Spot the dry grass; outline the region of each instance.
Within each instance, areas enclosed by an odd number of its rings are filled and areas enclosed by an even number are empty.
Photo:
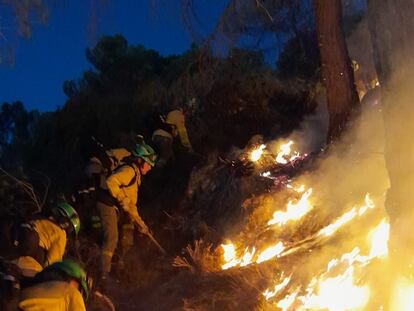
[[[179,268],[184,268],[189,269],[192,273],[211,272],[215,272],[220,271],[219,260],[219,256],[217,252],[212,252],[212,244],[205,242],[201,239],[195,241],[193,246],[189,245],[183,250],[182,255],[175,257],[173,262],[173,266]]]

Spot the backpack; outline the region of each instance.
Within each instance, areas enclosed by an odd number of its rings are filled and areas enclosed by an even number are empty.
[[[169,111],[162,112],[158,109],[152,109],[154,110],[149,113],[148,113],[145,119],[145,124],[148,129],[150,129],[150,131],[149,135],[152,135],[156,130],[161,129],[169,133],[173,136],[173,134],[176,129],[175,125],[171,124],[165,122],[168,112]]]
[[[110,193],[108,189],[99,188],[96,192],[96,199],[101,202],[107,205],[113,206],[118,204],[118,202]],[[136,183],[138,177],[132,164],[128,163],[124,163],[119,166],[113,171],[112,171],[110,175],[105,178],[107,178],[116,172],[120,169],[125,166],[127,166],[131,167],[134,171],[134,175],[130,182],[126,185],[121,186],[121,188],[125,188],[129,187],[135,183]]]

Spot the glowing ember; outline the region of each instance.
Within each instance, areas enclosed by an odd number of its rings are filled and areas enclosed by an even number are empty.
[[[251,161],[256,162],[260,159],[263,154],[264,150],[266,147],[266,145],[262,144],[257,148],[252,151],[251,152],[249,157]]]
[[[289,201],[287,208],[285,212],[277,211],[273,214],[273,218],[269,221],[268,220],[268,225],[273,225],[275,224],[282,225],[292,220],[297,220],[301,218],[309,212],[314,206],[308,201],[309,197],[312,193],[312,187],[304,193],[297,203],[292,203],[292,201]]]
[[[265,296],[266,300],[268,300],[273,297],[281,290],[288,285],[289,281],[290,283],[291,276],[288,277],[287,277],[280,283],[275,285],[273,290],[267,290],[262,294]]]
[[[267,171],[262,173],[259,175],[266,178],[271,178],[271,172],[269,171]]]
[[[256,263],[260,263],[271,259],[275,257],[281,253],[285,248],[282,242],[279,242],[279,243],[273,246],[268,248],[261,253],[256,261]]]

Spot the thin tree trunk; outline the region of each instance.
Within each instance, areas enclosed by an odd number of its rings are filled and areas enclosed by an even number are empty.
[[[316,22],[316,28],[321,58],[322,78],[327,91],[327,97],[329,116],[329,124],[327,142],[331,142],[339,136],[350,117],[352,110],[358,102],[358,97],[355,88],[351,62],[349,57],[342,25],[342,7],[341,0],[313,0]]]

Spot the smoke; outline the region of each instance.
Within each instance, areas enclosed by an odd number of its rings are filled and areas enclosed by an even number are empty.
[[[412,86],[414,81],[414,63],[406,58],[401,58],[399,62],[403,64],[395,68],[383,93],[385,136],[385,155],[387,168],[389,172],[391,187],[387,194],[386,209],[390,216],[391,226],[391,236],[390,245],[392,252],[393,268],[395,274],[410,275],[413,263],[414,249],[414,238],[412,235],[412,225],[414,221],[414,212],[412,207],[414,204],[414,198],[412,194],[412,190],[414,185],[414,142],[412,134],[414,131],[414,124],[413,120],[414,112],[414,90]]]
[[[267,223],[275,211],[286,211],[288,201],[298,199],[299,195],[288,188],[254,198],[248,204],[256,206],[239,235],[230,238],[240,250],[255,247],[258,254],[269,246],[282,242],[284,246],[300,245],[284,258],[275,261],[279,274],[281,269],[284,276],[293,275],[288,291],[292,293],[300,286],[304,289],[313,277],[321,274],[333,258],[337,259],[358,247],[363,255],[370,254],[370,246],[367,238],[371,230],[387,217],[384,206],[385,196],[390,184],[385,162],[383,108],[380,102],[380,89],[376,88],[367,95],[361,105],[360,114],[351,122],[339,141],[327,148],[317,156],[316,162],[312,168],[289,182],[295,186],[302,185],[313,190],[309,200],[313,206],[308,213],[299,220],[291,221],[281,226],[275,226],[265,229]],[[298,130],[293,132],[288,138],[268,143],[275,155],[279,146],[289,140],[293,140],[292,150],[307,153],[323,149],[327,130],[328,117],[323,99],[315,114],[305,119]],[[330,237],[316,238],[321,229],[335,222],[354,208],[358,211],[368,204],[364,201],[368,193],[376,206],[364,214],[356,216]],[[269,276],[268,281],[273,281],[274,276]]]
[[[307,153],[319,151],[325,147],[326,140],[328,129],[329,119],[329,115],[327,109],[326,92],[323,88],[317,95],[315,99],[317,103],[317,107],[314,113],[310,115],[306,116],[300,125],[298,130],[294,131],[289,137],[289,139],[296,143],[296,149],[301,153]]]

